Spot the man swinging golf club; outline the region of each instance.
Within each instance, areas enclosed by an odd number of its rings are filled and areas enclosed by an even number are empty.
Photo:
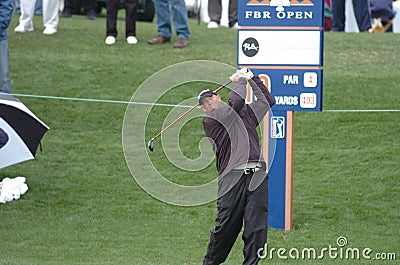
[[[199,104],[206,114],[203,120],[205,135],[209,138],[216,156],[216,165],[218,172],[218,182],[217,215],[214,229],[212,229],[207,251],[203,261],[203,265],[214,265],[223,263],[226,259],[244,224],[244,229],[242,237],[244,244],[244,258],[243,265],[258,264],[259,258],[257,254],[257,250],[264,247],[267,239],[268,187],[266,168],[266,164],[260,150],[259,139],[256,128],[260,122],[274,103],[273,98],[260,79],[248,69],[244,68],[231,75],[230,80],[236,84],[235,88],[230,92],[227,104],[222,104],[221,97],[209,89],[203,90],[198,97]],[[247,82],[249,83],[256,98],[255,102],[245,105],[246,89]]]

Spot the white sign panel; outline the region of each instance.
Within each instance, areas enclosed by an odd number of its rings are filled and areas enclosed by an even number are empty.
[[[238,35],[238,65],[316,65],[320,65],[322,61],[321,31],[304,31],[300,30],[294,31],[287,30],[283,31],[249,30],[239,30]]]

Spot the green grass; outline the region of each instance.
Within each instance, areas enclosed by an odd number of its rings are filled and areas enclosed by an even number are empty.
[[[26,176],[30,190],[17,201],[0,205],[0,264],[20,265],[31,264],[120,264],[155,265],[200,264],[205,252],[216,211],[215,202],[195,207],[176,207],[159,201],[150,196],[134,181],[125,162],[121,134],[126,105],[122,104],[19,97],[27,106],[52,128],[43,139],[43,152],[38,152],[37,159],[0,170],[0,179],[7,177]],[[400,206],[399,185],[400,163],[400,112],[333,112],[325,111],[321,113],[295,113],[295,158],[293,217],[294,229],[290,231],[269,229],[268,246],[276,248],[336,247],[336,237],[345,236],[352,248],[370,248],[375,252],[395,252],[397,261],[326,259],[316,261],[271,259],[263,260],[259,264],[397,264],[400,257],[399,230]],[[128,101],[137,87],[151,75],[167,66],[190,60],[213,60],[234,66],[236,62],[236,32],[228,29],[207,30],[205,23],[198,26],[194,20],[189,21],[192,36],[190,45],[184,49],[173,49],[171,44],[152,46],[145,43],[156,34],[156,23],[138,23],[138,44],[130,47],[124,40],[124,21],[118,20],[120,34],[116,45],[109,47],[104,44],[105,20],[102,16],[91,22],[80,16],[60,20],[58,33],[52,37],[41,34],[42,17],[34,17],[35,32],[19,35],[12,31],[19,21],[15,14],[9,30],[10,68],[13,93]],[[326,33],[325,37],[324,80],[324,110],[371,110],[400,109],[400,54],[398,50],[400,35],[390,34],[356,34]],[[183,172],[170,164],[161,153],[153,153],[152,158],[157,167],[175,177],[177,182],[191,186],[216,177],[214,166],[210,165],[206,174]],[[197,151],[198,140],[203,134],[199,120],[195,120],[181,131],[183,152],[189,156]],[[226,264],[236,265],[242,262],[242,243],[239,238]],[[169,108],[155,108],[149,120],[160,127]],[[198,87],[182,95],[178,101],[196,95]],[[149,138],[161,128],[157,127],[145,133]],[[174,98],[166,96],[165,101],[174,104]]]

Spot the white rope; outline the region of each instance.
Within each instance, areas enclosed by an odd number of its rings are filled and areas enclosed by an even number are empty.
[[[138,102],[131,101],[109,100],[98,99],[82,98],[65,97],[55,96],[32,95],[28,94],[12,94],[13,96],[20,97],[28,97],[32,98],[51,99],[63,100],[78,101],[90,102],[105,103],[127,104],[138,105],[157,106],[166,107],[175,107],[190,108],[194,106],[184,105],[166,104],[160,103]],[[378,109],[372,110],[374,109],[366,110],[358,109],[336,110],[331,110],[323,110],[323,112],[342,113],[376,113],[383,112],[381,113],[388,112],[400,112],[400,109],[396,110],[397,109]]]

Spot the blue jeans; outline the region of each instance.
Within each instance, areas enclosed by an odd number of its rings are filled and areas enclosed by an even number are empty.
[[[169,38],[172,36],[171,21],[171,10],[172,12],[172,19],[178,38],[183,38],[190,39],[190,33],[188,25],[188,17],[187,12],[186,5],[184,0],[154,0],[155,7],[157,16],[157,22],[158,34],[161,34]]]
[[[8,44],[8,40],[6,39],[4,40],[0,40],[0,92],[12,93],[11,92],[11,90],[9,72],[8,63],[9,59]]]

